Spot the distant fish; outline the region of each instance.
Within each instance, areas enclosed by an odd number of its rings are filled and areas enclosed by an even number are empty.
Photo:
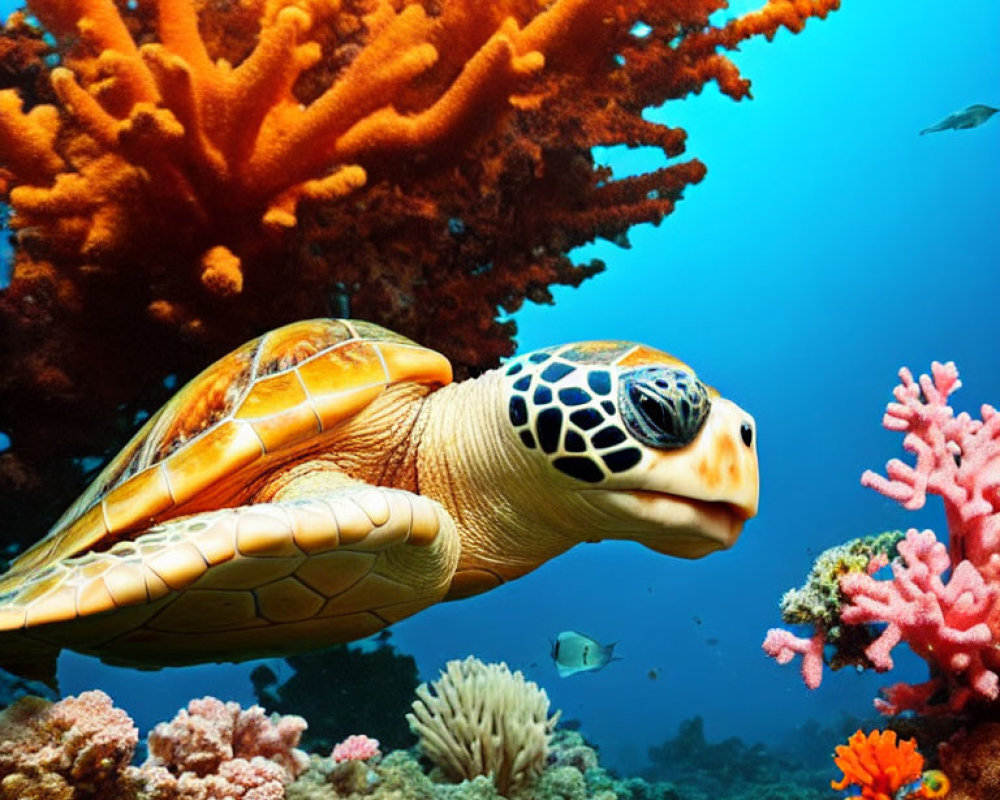
[[[920,779],[910,784],[905,785],[896,792],[893,800],[934,800],[947,797],[951,789],[950,781],[946,774],[939,770],[930,770],[923,773]]]
[[[647,676],[650,680],[657,680],[659,676],[660,672],[659,668],[655,668],[648,671]]]
[[[920,135],[952,129],[968,129],[980,126],[990,119],[993,114],[997,113],[1000,109],[981,104],[974,104],[960,111],[954,112],[932,126],[920,131]]]
[[[574,631],[560,632],[552,646],[551,655],[561,678],[581,672],[600,670],[613,660],[621,660],[614,657],[613,652],[616,643],[603,645],[593,638]]]

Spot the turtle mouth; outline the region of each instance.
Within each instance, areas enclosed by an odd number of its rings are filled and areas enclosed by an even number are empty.
[[[592,490],[588,493],[592,504],[615,517],[617,531],[608,538],[633,539],[660,553],[696,559],[711,552],[732,547],[752,511],[731,502],[722,500],[704,500],[681,495],[649,490]]]
[[[697,508],[703,513],[710,515],[725,514],[733,518],[741,523],[745,523],[754,513],[732,502],[719,500],[713,501],[702,500],[670,493],[647,490],[628,490],[621,493],[633,496],[640,502],[655,502],[660,499],[668,499],[674,502],[681,503]]]

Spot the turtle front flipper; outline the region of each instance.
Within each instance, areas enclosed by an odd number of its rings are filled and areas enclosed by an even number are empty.
[[[35,677],[51,676],[52,666],[31,665],[38,659],[52,660],[62,646],[97,655],[110,663],[155,667],[217,660],[236,661],[314,649],[367,636],[440,600],[447,591],[458,560],[459,540],[453,519],[433,500],[407,491],[341,481],[323,494],[298,497],[287,491],[277,501],[197,514],[166,522],[105,550],[59,561],[0,599],[0,667]]]

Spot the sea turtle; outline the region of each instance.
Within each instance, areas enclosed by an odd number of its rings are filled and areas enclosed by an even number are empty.
[[[291,324],[256,338],[206,369],[154,415],[40,542],[18,557],[0,581],[0,667],[53,684],[56,656],[62,647],[93,654],[110,663],[148,667],[281,655],[363,638],[438,601],[474,595],[522,575],[581,541],[634,539],[661,553],[693,558],[731,546],[758,504],[758,475],[753,418],[700,381],[690,367],[663,352],[634,342],[598,341],[551,347],[520,356],[474,379],[453,383],[450,363],[441,355],[377,325],[361,321],[318,319]]]

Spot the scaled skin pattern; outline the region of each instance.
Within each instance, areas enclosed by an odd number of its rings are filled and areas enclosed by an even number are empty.
[[[825,16],[838,0],[772,0],[757,11],[713,27],[708,17],[725,6],[719,1],[582,0],[475,2],[257,0],[245,3],[156,0],[116,4],[109,0],[32,0],[27,8],[55,39],[51,48],[24,15],[13,15],[0,37],[0,152],[0,199],[11,205],[18,244],[12,282],[0,295],[5,350],[0,355],[0,428],[13,442],[0,461],[0,495],[22,514],[7,527],[19,532],[41,528],[39,506],[63,506],[83,483],[72,459],[115,451],[140,413],[151,411],[170,394],[162,379],[189,374],[250,336],[294,319],[333,314],[371,318],[447,354],[461,373],[489,368],[514,351],[514,324],[497,322],[497,308],[514,312],[525,299],[549,303],[552,284],[577,285],[604,265],[571,263],[568,251],[599,236],[623,244],[631,224],[660,221],[706,169],[694,159],[617,181],[590,156],[593,145],[655,146],[674,162],[684,149],[685,132],[643,119],[643,110],[699,91],[712,80],[734,100],[749,96],[749,84],[724,54],[749,37],[801,30],[809,16]]]

